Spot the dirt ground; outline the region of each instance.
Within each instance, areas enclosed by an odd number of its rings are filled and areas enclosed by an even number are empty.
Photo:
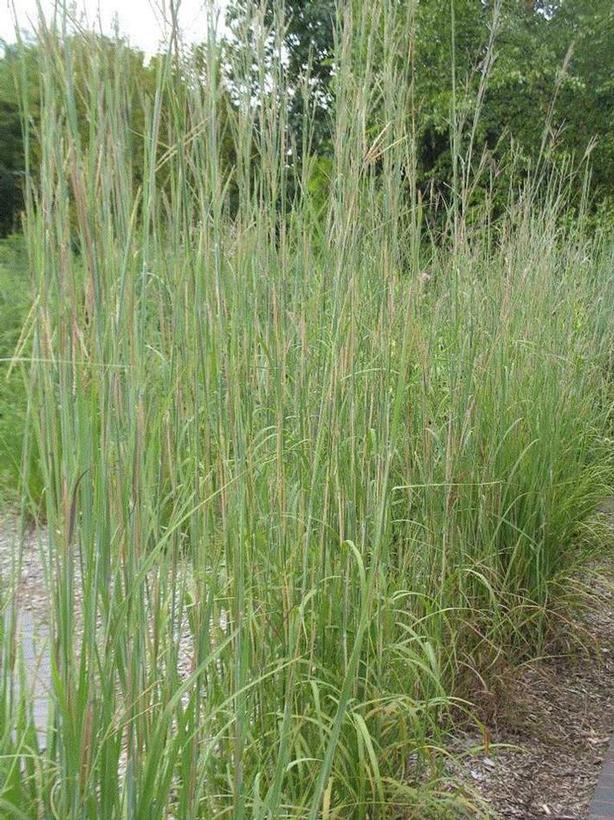
[[[568,628],[563,627],[558,646],[562,654],[543,659],[511,672],[502,679],[496,696],[497,708],[489,751],[475,756],[467,752],[460,764],[453,764],[454,775],[470,789],[477,789],[493,818],[572,820],[588,817],[589,806],[614,727],[614,558],[610,555],[596,563],[579,582],[586,592],[586,599],[591,605],[583,611],[569,614]],[[614,504],[610,502],[600,509],[614,535]],[[458,739],[458,747],[474,748],[483,742],[483,738],[468,736]]]

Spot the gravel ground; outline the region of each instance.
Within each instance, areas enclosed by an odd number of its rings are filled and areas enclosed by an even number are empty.
[[[43,624],[48,623],[49,609],[49,600],[45,583],[42,555],[46,545],[46,535],[44,530],[30,530],[24,535],[21,557],[21,566],[18,565],[20,536],[16,521],[11,518],[0,518],[0,572],[3,588],[14,590],[19,610],[28,612],[33,619]]]
[[[3,603],[8,606],[12,594],[16,602],[17,621],[16,632],[23,656],[26,675],[26,685],[32,692],[33,718],[41,746],[45,743],[48,713],[48,692],[51,675],[49,649],[49,600],[46,587],[42,556],[45,544],[43,531],[29,531],[23,539],[23,549],[19,550],[20,537],[16,522],[11,519],[0,519],[0,575],[3,589],[9,592]]]

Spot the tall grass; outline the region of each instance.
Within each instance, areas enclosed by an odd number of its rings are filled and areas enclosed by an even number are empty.
[[[8,680],[10,640],[5,640],[1,805],[15,816],[117,818],[475,816],[477,809],[445,781],[445,733],[502,664],[541,651],[552,597],[581,556],[578,535],[611,477],[607,441],[612,369],[612,259],[604,242],[584,237],[579,222],[564,230],[565,178],[544,179],[512,192],[505,215],[467,220],[464,192],[454,190],[441,234],[429,239],[415,182],[415,144],[411,115],[411,17],[386,0],[341,9],[338,22],[333,159],[325,204],[315,185],[308,116],[299,138],[288,130],[283,103],[287,95],[280,32],[265,32],[259,7],[233,58],[234,102],[229,106],[220,47],[212,20],[198,79],[174,42],[159,66],[155,96],[129,94],[126,53],[42,27],[40,169],[31,168],[26,227],[30,265],[38,287],[29,424],[41,455],[52,596],[53,707],[45,751],[41,749]],[[132,107],[144,109],[145,133],[130,132]],[[134,182],[133,156],[144,155],[142,183]],[[234,159],[230,167],[222,153],[230,142]],[[291,165],[300,138],[303,162]]]

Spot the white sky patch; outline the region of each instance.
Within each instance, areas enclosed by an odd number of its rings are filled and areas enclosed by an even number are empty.
[[[74,4],[77,19],[89,28],[93,28],[106,34],[112,34],[117,26],[121,35],[128,39],[130,44],[150,54],[159,50],[170,27],[170,13],[168,0],[79,0]],[[0,39],[10,43],[15,41],[15,14],[20,29],[25,33],[31,32],[37,17],[37,0],[0,0]],[[179,8],[179,25],[185,42],[201,42],[206,37],[207,25],[206,0],[181,0]],[[45,17],[51,18],[56,4],[53,0],[40,0]],[[223,0],[216,4],[220,9],[226,7],[228,0]]]

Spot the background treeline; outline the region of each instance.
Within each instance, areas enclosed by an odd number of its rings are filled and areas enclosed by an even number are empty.
[[[587,157],[591,171],[590,193],[593,212],[607,216],[612,209],[614,194],[614,5],[608,0],[500,0],[431,0],[415,5],[405,59],[406,78],[411,90],[406,115],[412,122],[416,161],[414,183],[423,197],[427,217],[448,200],[461,175],[472,173],[471,205],[479,204],[486,191],[505,202],[512,182],[516,185],[523,172],[546,171],[552,163],[578,169]],[[271,58],[282,41],[289,84],[295,92],[280,103],[288,106],[289,164],[296,164],[305,150],[317,157],[311,182],[326,191],[332,153],[330,113],[335,92],[334,43],[336,0],[286,0],[284,20],[274,20],[271,0],[263,5],[264,22],[284,33],[270,40]],[[40,45],[33,41],[17,67],[16,48],[5,45],[0,64],[0,236],[18,229],[23,202],[24,147],[15,74],[26,71],[30,74],[30,112],[36,121],[36,101],[40,76],[38,69]],[[159,59],[147,60],[141,51],[108,41],[107,49],[123,48],[123,64],[129,72],[134,95],[148,96],[153,106]],[[245,38],[241,30],[252,17],[252,0],[235,0],[227,13],[226,50],[238,49]],[[143,162],[143,122],[134,121],[131,136],[135,182],[139,183]],[[310,144],[299,138],[306,99],[316,109]],[[222,68],[230,106],[236,103],[232,70]],[[392,11],[396,5],[406,26],[408,14],[406,0],[389,0]],[[72,44],[76,57],[89,46],[76,35]],[[471,170],[457,165],[454,157],[471,157],[474,166]],[[254,72],[254,86],[263,81],[263,61]],[[143,105],[135,105],[136,118],[142,117]],[[84,119],[81,126],[86,139],[88,124]],[[174,114],[166,109],[161,122]],[[373,122],[374,138],[381,123]],[[229,139],[228,163],[233,163]],[[77,101],[84,90],[76,89]]]

